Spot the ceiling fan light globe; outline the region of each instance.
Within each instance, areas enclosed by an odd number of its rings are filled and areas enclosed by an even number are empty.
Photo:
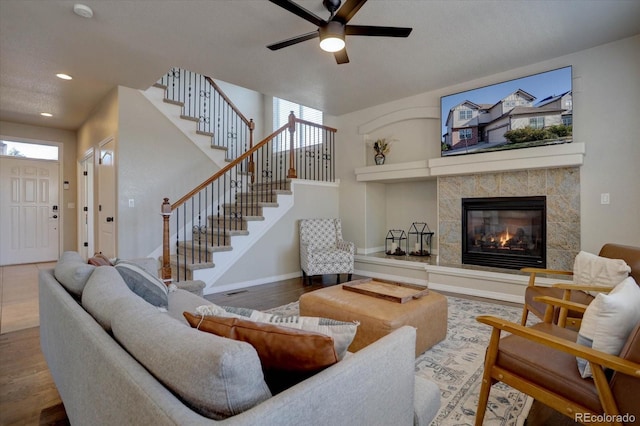
[[[334,37],[330,36],[325,38],[320,41],[320,46],[322,50],[333,53],[342,50],[345,46],[345,41],[338,37]]]
[[[336,52],[342,50],[345,46],[345,30],[344,25],[336,21],[329,21],[326,26],[319,28],[320,44],[321,49],[328,52]]]

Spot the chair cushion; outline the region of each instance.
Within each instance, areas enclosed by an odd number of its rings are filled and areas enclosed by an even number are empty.
[[[304,380],[322,370],[338,362],[338,358],[334,346],[333,339],[326,335],[314,332],[310,332],[272,324],[260,323],[239,318],[202,315],[197,316],[185,311],[184,316],[192,327],[220,336],[249,343],[255,348],[260,359],[265,378],[270,390],[274,395]]]
[[[553,389],[557,394],[581,404],[597,413],[601,414],[602,410],[594,384],[591,379],[583,379],[575,367],[575,357],[567,353],[547,347],[516,335],[510,335],[500,340],[499,349],[496,365],[505,369],[519,376],[528,378],[532,382],[548,389]],[[577,332],[546,323],[539,323],[532,326],[531,328],[571,341],[576,341]]]
[[[536,301],[534,299],[540,296],[548,296],[560,299],[564,298],[563,297],[564,290],[552,287],[532,286],[528,286],[525,291],[525,303],[530,306],[532,312],[537,316],[541,318],[544,316],[547,305],[545,303]],[[572,291],[570,301],[586,305],[590,304],[594,297],[589,294],[582,291]],[[581,312],[570,311],[569,317],[579,318],[583,315]],[[557,308],[553,319],[556,320],[559,312]]]
[[[640,320],[640,289],[632,277],[628,277],[608,294],[598,294],[593,301],[587,308],[584,314],[577,342],[612,355],[619,355],[630,333]],[[577,358],[578,368],[583,378],[591,377],[591,371],[589,363],[581,358]]]

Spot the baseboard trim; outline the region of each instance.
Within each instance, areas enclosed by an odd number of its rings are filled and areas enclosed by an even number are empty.
[[[211,286],[204,289],[204,294],[206,295],[222,293],[265,284],[295,278],[302,276],[301,270],[296,272],[274,276],[261,278],[247,281],[239,282],[217,286]]]

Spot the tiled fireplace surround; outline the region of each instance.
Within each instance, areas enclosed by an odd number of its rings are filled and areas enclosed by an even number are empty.
[[[557,168],[533,169],[514,171],[477,173],[467,175],[439,176],[437,181],[438,189],[438,264],[455,266],[461,264],[461,245],[462,241],[461,228],[461,199],[477,197],[546,196],[547,203],[547,268],[572,270],[573,260],[580,248],[580,178],[579,167],[561,167]]]

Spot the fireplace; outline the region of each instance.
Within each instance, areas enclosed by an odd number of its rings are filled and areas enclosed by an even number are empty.
[[[466,264],[513,269],[519,269],[523,267],[546,267],[546,196],[541,196],[528,197],[462,198],[462,263]]]

